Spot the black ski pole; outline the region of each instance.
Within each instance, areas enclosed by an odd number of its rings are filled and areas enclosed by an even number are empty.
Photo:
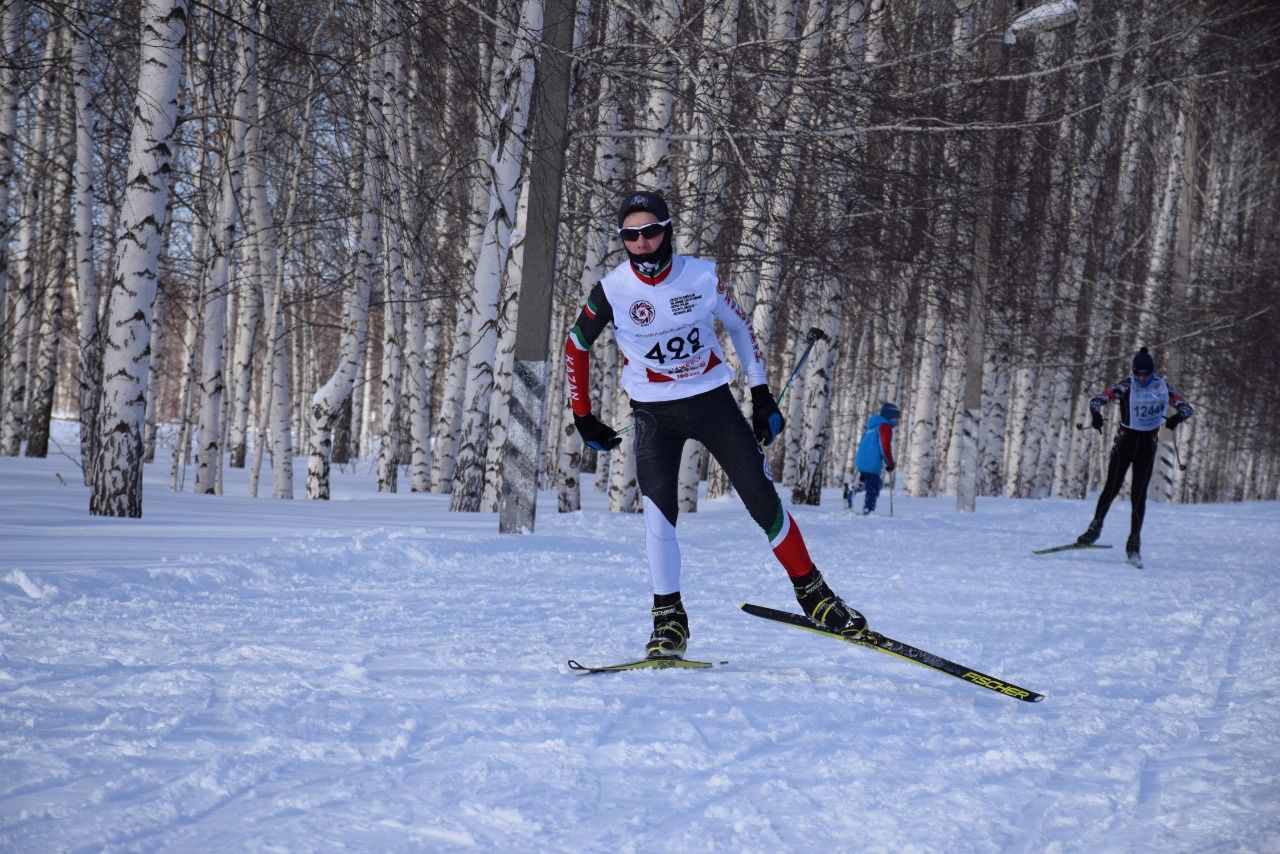
[[[791,386],[793,381],[803,367],[813,348],[818,340],[827,340],[828,336],[819,327],[811,327],[806,334],[806,340],[807,344],[798,361],[777,399],[779,405]]]
[[[1185,471],[1188,467],[1181,462],[1178,446],[1177,433],[1175,429],[1173,432],[1173,446],[1175,453],[1175,459],[1178,465],[1180,471]]]

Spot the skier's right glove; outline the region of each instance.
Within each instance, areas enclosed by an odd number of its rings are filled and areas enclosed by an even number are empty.
[[[1091,424],[1092,428],[1099,432],[1102,431],[1104,420],[1101,414],[1095,411],[1092,414]]]
[[[574,414],[574,423],[585,444],[598,451],[607,451],[620,445],[622,440],[614,430],[601,422],[591,413],[581,416]]]
[[[895,471],[896,467],[896,463],[892,462],[888,462],[885,466],[886,471],[891,473]]]

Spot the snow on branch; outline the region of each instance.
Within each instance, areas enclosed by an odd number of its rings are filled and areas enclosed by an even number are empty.
[[[1015,44],[1018,35],[1033,35],[1067,25],[1075,21],[1078,15],[1078,5],[1076,0],[1053,0],[1043,3],[1019,15],[1010,25],[1004,35],[1004,43]]]

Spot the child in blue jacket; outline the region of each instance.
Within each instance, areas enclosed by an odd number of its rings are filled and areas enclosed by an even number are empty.
[[[900,408],[893,403],[885,402],[878,413],[868,419],[866,430],[861,439],[855,457],[855,466],[859,473],[862,489],[865,493],[863,515],[874,512],[882,484],[882,469],[892,473],[896,466],[891,445],[894,431],[900,416]]]

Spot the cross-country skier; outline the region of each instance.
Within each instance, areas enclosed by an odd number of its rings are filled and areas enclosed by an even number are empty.
[[[665,200],[655,192],[635,192],[624,197],[617,215],[617,230],[629,258],[596,283],[566,340],[566,371],[575,424],[586,445],[604,452],[619,445],[622,439],[591,412],[588,354],[594,342],[610,322],[625,360],[620,382],[629,395],[634,418],[637,479],[642,496],[653,598],[653,632],[646,646],[647,657],[683,656],[691,632],[680,594],[681,559],[676,535],[678,478],[683,444],[691,439],[702,443],[721,465],[754,521],[766,532],[775,556],[787,572],[804,613],[827,628],[855,638],[864,634],[867,620],[833,593],[811,559],[800,530],[777,496],[762,449],[777,437],[785,423],[766,381],[763,355],[749,319],[718,278],[713,261],[674,254],[672,218]],[[733,377],[715,333],[714,320],[719,320],[730,336],[751,388],[752,416],[748,425],[729,387]]]
[[[891,473],[897,468],[891,445],[894,431],[901,413],[898,406],[886,401],[877,412],[868,419],[865,431],[859,443],[855,458],[855,466],[859,473],[859,480],[865,493],[863,515],[868,515],[875,511],[877,501],[882,485],[882,469]]]
[[[1114,401],[1119,403],[1120,423],[1110,453],[1106,482],[1099,497],[1093,518],[1087,529],[1076,541],[1081,545],[1091,545],[1098,540],[1110,505],[1121,489],[1127,471],[1132,466],[1130,533],[1126,545],[1126,554],[1131,563],[1141,564],[1141,534],[1148,486],[1153,471],[1160,426],[1172,430],[1195,414],[1193,408],[1177,394],[1164,378],[1156,375],[1154,360],[1146,347],[1142,347],[1133,357],[1131,377],[1119,381],[1090,401],[1091,427],[1101,433],[1103,422],[1101,408]],[[1165,415],[1170,404],[1177,410],[1166,419]]]

